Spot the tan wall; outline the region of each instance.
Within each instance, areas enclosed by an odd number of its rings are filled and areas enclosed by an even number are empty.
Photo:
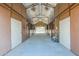
[[[79,15],[78,17],[79,13],[79,8],[78,4],[74,4],[74,5],[65,11],[61,14],[60,15],[59,17],[61,18],[59,19],[60,21],[65,18],[69,16],[70,16],[70,25],[71,29],[70,27],[71,33],[71,48],[72,52],[73,52],[77,55],[79,55],[79,45],[78,47],[79,43],[78,40],[79,42],[79,32],[78,34],[79,30],[79,26],[78,28],[79,24]],[[71,3],[70,5],[72,5]],[[69,10],[70,8],[70,12]]]
[[[1,18],[0,23],[0,55],[2,55],[9,51],[11,48],[11,18],[14,18],[22,22],[22,41],[25,41],[29,35],[28,34],[29,32],[28,27],[28,23],[26,15],[26,11],[25,7],[21,4],[0,4],[0,20]],[[27,33],[27,31],[28,31],[28,32]]]
[[[59,21],[63,20],[65,18],[69,16],[69,9],[67,9],[69,7],[69,4],[68,3],[61,3],[61,4],[57,4],[57,6],[55,7],[55,19],[54,19],[55,21],[53,22],[55,24],[55,27],[57,27],[58,28],[58,32],[59,32]],[[65,10],[66,8],[67,10]],[[65,11],[64,11],[65,10]],[[61,12],[62,12],[62,13]],[[57,16],[58,15],[58,16]],[[59,34],[58,34],[59,35]]]
[[[69,4],[67,3],[60,3],[62,4],[58,4],[59,8],[59,13],[60,13],[69,7]]]
[[[55,8],[55,10],[57,9],[57,12],[55,11],[55,16],[57,16],[57,17],[55,17],[55,21],[54,21],[54,24],[56,25],[57,23],[67,17],[70,16],[70,26],[71,28],[70,28],[71,29],[71,50],[72,50],[72,52],[74,52],[76,54],[79,55],[79,46],[78,45],[79,45],[79,5],[78,4],[74,4],[74,5],[73,4],[58,4]],[[67,9],[66,11],[63,12],[63,13],[61,13],[63,10]],[[71,6],[70,8],[67,7]],[[71,5],[73,5],[72,7]],[[59,16],[57,16],[59,14]],[[60,18],[58,19],[58,17]],[[56,20],[59,20],[59,21]],[[58,12],[59,11],[59,13]],[[58,9],[57,8],[58,8]],[[67,8],[68,8],[68,9]]]
[[[63,20],[65,18],[69,16],[69,9],[67,9],[69,7],[69,4],[68,3],[61,3],[61,4],[57,4],[55,8],[54,16],[55,18],[54,18],[54,21],[52,22],[52,25],[54,23],[54,26],[53,26],[55,31],[56,30],[57,34],[56,34],[58,39],[59,39],[59,21]],[[53,35],[53,32],[52,32],[52,35]],[[65,10],[66,8],[67,10]],[[51,27],[51,24],[50,24]],[[65,11],[64,11],[65,10]],[[52,29],[53,30],[53,29]]]
[[[13,11],[12,10],[12,14],[11,17],[16,18],[16,19],[21,21],[22,23],[22,37],[24,42],[28,36],[28,31],[27,33],[28,29],[28,24],[26,16],[26,10],[22,4],[12,4],[12,8],[16,10],[17,11],[19,12],[18,13],[17,13]],[[17,10],[19,9],[19,11]],[[19,15],[20,14],[22,15]]]
[[[72,51],[78,55],[79,55],[79,6],[75,7],[75,8],[71,10],[71,45]]]
[[[6,9],[1,6],[0,7],[0,55],[2,55],[9,51],[11,47],[11,25],[10,20],[11,22],[10,18],[11,20],[10,15],[10,11]]]
[[[67,3],[60,3],[56,5],[55,10],[55,17],[61,13],[62,12],[69,7],[69,4]]]

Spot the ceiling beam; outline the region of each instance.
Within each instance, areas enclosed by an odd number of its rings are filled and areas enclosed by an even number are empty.
[[[51,5],[52,4],[46,3],[42,3],[42,5],[53,8],[55,7]]]
[[[27,9],[38,5],[38,3],[34,3],[32,4],[25,8]]]
[[[33,18],[31,19],[36,18],[40,19],[39,17],[31,17]],[[43,18],[48,18],[47,15],[46,17],[42,17],[41,20]]]
[[[46,3],[42,3],[40,4],[48,7],[54,8],[55,6],[50,5],[52,4]],[[28,9],[35,6],[39,5],[39,3],[34,3],[25,8]]]

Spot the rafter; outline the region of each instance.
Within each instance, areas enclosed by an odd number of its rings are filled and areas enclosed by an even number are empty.
[[[34,3],[32,4],[25,8],[27,9],[38,5],[38,3]]]
[[[51,5],[52,4],[46,3],[42,3],[42,5],[53,8],[55,7]]]

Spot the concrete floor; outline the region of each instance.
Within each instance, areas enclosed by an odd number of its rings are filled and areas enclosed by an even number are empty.
[[[51,39],[48,35],[44,34],[39,35],[39,34],[35,35],[34,35],[23,43],[8,53],[6,56],[74,56],[74,54],[70,51],[61,45],[61,44],[51,41]]]

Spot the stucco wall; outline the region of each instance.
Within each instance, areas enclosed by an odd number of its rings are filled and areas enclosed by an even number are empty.
[[[22,42],[26,40],[29,35],[28,32],[29,34],[28,26],[28,22],[26,16],[26,11],[25,7],[21,4],[0,4],[0,55],[3,55],[9,51],[10,51],[11,47],[11,18],[14,18],[20,21],[21,23],[22,21]]]
[[[2,55],[9,51],[11,47],[11,25],[10,20],[11,22],[10,18],[11,20],[10,15],[10,11],[0,6],[0,55]]]
[[[72,51],[78,55],[79,55],[79,6],[75,7],[75,8],[71,10],[71,45]]]

